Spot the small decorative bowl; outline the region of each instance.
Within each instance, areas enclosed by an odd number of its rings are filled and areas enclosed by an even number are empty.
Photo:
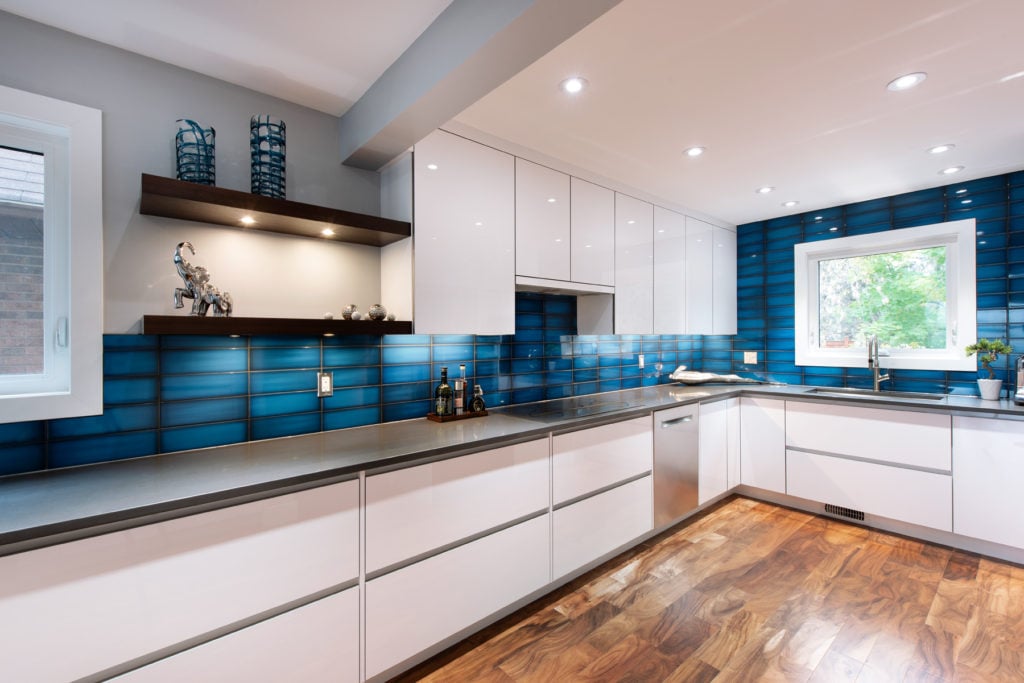
[[[353,314],[357,311],[357,306],[354,304],[350,304],[345,306],[342,312],[342,317],[347,320],[353,319]]]

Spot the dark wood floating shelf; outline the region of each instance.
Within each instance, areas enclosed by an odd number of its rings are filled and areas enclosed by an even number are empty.
[[[411,223],[286,200],[270,198],[238,191],[193,183],[142,173],[140,214],[182,219],[235,227],[240,229],[264,231],[374,246],[384,246],[411,236]],[[244,215],[251,217],[255,222],[247,227],[241,221]],[[333,230],[334,235],[324,236],[322,232],[326,228]]]
[[[263,335],[361,335],[411,334],[413,324],[409,321],[375,321],[369,320],[321,319],[260,318],[246,317],[200,317],[184,314],[171,316],[157,315],[145,315],[142,320],[142,333],[162,335],[180,334],[185,335],[238,335],[242,336]]]

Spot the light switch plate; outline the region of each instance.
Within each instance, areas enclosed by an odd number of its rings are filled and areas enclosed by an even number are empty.
[[[640,353],[642,354],[638,354],[638,365],[641,370],[645,367],[645,358],[644,354]]]
[[[755,351],[745,351],[743,355],[743,360],[744,364],[752,365],[757,364],[758,360],[758,353]]]
[[[333,375],[328,372],[317,372],[317,397],[328,397],[333,395]]]

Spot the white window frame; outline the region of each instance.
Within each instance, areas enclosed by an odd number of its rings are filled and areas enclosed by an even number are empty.
[[[976,225],[974,218],[931,225],[798,244],[794,246],[795,298],[795,364],[801,366],[867,367],[867,350],[864,344],[848,348],[822,348],[817,337],[819,326],[818,275],[820,261],[941,246],[948,246],[946,263],[947,273],[946,289],[947,338],[945,349],[887,349],[881,339],[883,357],[881,364],[884,368],[959,371],[976,370],[977,360],[964,354],[964,348],[976,341],[976,278],[975,255]]]
[[[103,256],[102,201],[102,118],[99,110],[11,88],[0,86],[0,135],[22,149],[45,153],[44,264],[44,372],[36,375],[0,376],[0,423],[100,414],[102,408]]]

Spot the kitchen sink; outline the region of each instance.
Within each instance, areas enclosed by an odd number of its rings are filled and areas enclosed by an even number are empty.
[[[805,393],[814,395],[875,400],[917,400],[940,401],[946,398],[945,394],[926,393],[922,392],[892,391],[885,390],[875,391],[870,389],[825,387],[816,387],[809,390]]]

